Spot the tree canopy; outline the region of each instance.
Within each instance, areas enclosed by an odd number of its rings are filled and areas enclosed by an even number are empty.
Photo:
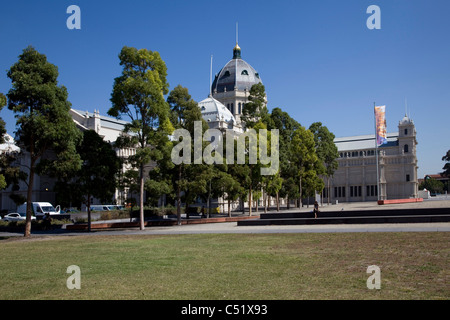
[[[81,139],[81,133],[76,127],[69,113],[71,105],[68,99],[67,89],[63,86],[58,85],[58,67],[48,62],[46,56],[30,46],[23,50],[18,60],[7,73],[12,82],[12,87],[7,94],[8,100],[8,108],[16,114],[17,123],[16,140],[21,148],[29,154],[30,158],[28,177],[26,229],[24,235],[30,237],[32,211],[31,207],[34,177],[34,173],[63,177],[80,168],[81,162],[76,148]],[[50,150],[53,156],[49,154]]]

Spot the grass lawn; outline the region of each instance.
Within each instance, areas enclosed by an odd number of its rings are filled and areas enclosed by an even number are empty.
[[[99,236],[52,237],[25,239],[6,239],[0,241],[0,299],[216,299],[220,300],[275,299],[287,300],[306,299],[450,299],[449,273],[450,232],[423,232],[419,233],[348,233],[326,234],[233,234]],[[78,265],[81,271],[81,290],[70,290],[66,287],[67,269],[71,265]],[[369,265],[378,265],[381,270],[381,290],[369,290],[365,284],[370,275],[366,271]]]

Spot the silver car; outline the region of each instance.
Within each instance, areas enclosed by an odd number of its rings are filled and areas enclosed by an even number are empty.
[[[3,218],[4,221],[9,221],[7,222],[14,221],[19,221],[26,220],[26,215],[24,214],[22,215],[18,213],[12,213],[5,215]],[[34,216],[31,217],[32,220],[36,220],[36,217]]]

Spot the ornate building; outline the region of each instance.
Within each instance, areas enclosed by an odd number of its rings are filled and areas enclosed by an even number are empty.
[[[245,103],[247,103],[250,90],[253,84],[262,83],[259,73],[248,63],[241,58],[241,49],[237,43],[233,50],[233,57],[216,75],[211,87],[212,97],[221,102],[231,113],[235,118],[237,123],[240,124],[240,117]]]
[[[331,180],[331,199],[341,202],[358,201],[377,201],[379,196],[380,200],[393,199],[418,198],[418,186],[416,144],[417,146],[415,124],[407,115],[398,123],[398,132],[387,134],[387,143],[378,147],[379,173],[379,185],[377,181],[376,150],[375,145],[375,135],[370,135],[336,138],[335,142],[340,156],[338,160],[339,166]]]

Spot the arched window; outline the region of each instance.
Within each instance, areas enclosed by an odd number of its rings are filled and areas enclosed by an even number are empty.
[[[231,110],[230,110],[233,115],[234,113],[234,105],[235,104],[231,103]]]
[[[243,70],[241,73],[241,75],[248,75],[248,71],[247,70]]]
[[[404,153],[408,153],[409,151],[409,147],[406,143],[404,146]]]

